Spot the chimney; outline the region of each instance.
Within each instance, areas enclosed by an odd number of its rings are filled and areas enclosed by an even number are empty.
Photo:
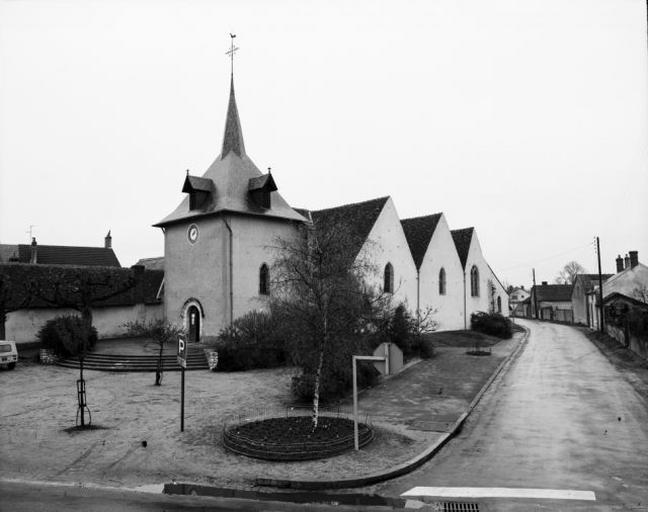
[[[525,290],[525,288],[523,284],[521,287],[522,290]]]
[[[35,236],[34,238],[33,236],[31,244],[30,259],[30,264],[36,264],[37,262],[37,244]]]
[[[546,281],[542,281],[542,283],[541,283],[543,286],[547,286],[548,284],[548,282]]]
[[[623,259],[619,254],[616,259],[616,269],[617,273],[618,273],[624,270],[624,261]]]
[[[634,250],[636,251],[629,251],[630,265],[631,269],[638,265],[639,261],[638,260],[638,251]]]
[[[630,258],[627,253],[624,259],[624,267],[625,269],[630,268]]]
[[[111,231],[109,230],[105,238],[105,243],[104,247],[107,249],[111,249],[112,247],[112,240]]]

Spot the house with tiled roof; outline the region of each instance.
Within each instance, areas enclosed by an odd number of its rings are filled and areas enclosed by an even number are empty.
[[[572,302],[571,303],[572,290],[572,284],[549,284],[545,280],[539,285],[531,287],[531,311],[534,317],[537,308],[537,315],[539,319],[573,323]]]
[[[44,245],[39,245],[35,237],[32,240],[31,244],[18,244],[14,245],[0,244],[0,263],[15,262],[33,264],[59,265],[96,266],[121,267],[112,247],[112,238],[110,230],[105,238],[103,247]]]
[[[164,238],[164,257],[139,260],[144,267],[164,268],[164,309],[167,320],[183,323],[188,330],[191,342],[212,338],[235,319],[252,310],[264,309],[268,303],[273,264],[277,257],[276,240],[295,237],[301,226],[322,223],[342,223],[351,235],[350,257],[370,260],[376,272],[366,280],[373,288],[392,295],[395,303],[404,303],[412,314],[425,307],[436,309],[441,329],[459,329],[467,325],[466,316],[478,309],[496,308],[505,298],[489,302],[488,282],[498,282],[483,257],[473,228],[465,242],[456,244],[443,213],[400,221],[394,201],[389,196],[318,210],[291,207],[280,193],[280,176],[268,169],[266,173],[259,170],[247,153],[237,107],[232,76],[221,152],[200,177],[187,171],[182,180],[181,192],[186,196],[171,212],[154,225],[162,230]],[[468,268],[479,267],[483,281],[481,291],[465,300],[465,260],[471,262]],[[507,303],[499,308],[505,314],[508,310]]]

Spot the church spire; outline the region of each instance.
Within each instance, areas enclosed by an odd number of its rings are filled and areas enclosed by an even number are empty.
[[[240,157],[244,155],[245,151],[241,127],[236,102],[234,89],[233,64],[234,54],[238,48],[234,46],[233,42],[236,35],[230,33],[231,41],[231,47],[227,53],[231,59],[231,75],[230,94],[222,149],[221,154],[221,158],[225,158],[231,150]]]

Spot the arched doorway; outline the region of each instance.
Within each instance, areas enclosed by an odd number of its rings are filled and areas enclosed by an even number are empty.
[[[199,309],[195,305],[191,305],[187,310],[188,322],[188,330],[189,332],[188,337],[190,342],[200,342],[200,313]]]

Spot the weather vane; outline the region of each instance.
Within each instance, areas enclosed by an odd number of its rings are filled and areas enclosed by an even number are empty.
[[[234,39],[237,35],[230,33],[231,43],[230,50],[226,51],[225,54],[230,56],[231,62],[231,73],[233,77],[233,70],[234,56],[235,52],[239,49],[238,47],[234,46]]]

